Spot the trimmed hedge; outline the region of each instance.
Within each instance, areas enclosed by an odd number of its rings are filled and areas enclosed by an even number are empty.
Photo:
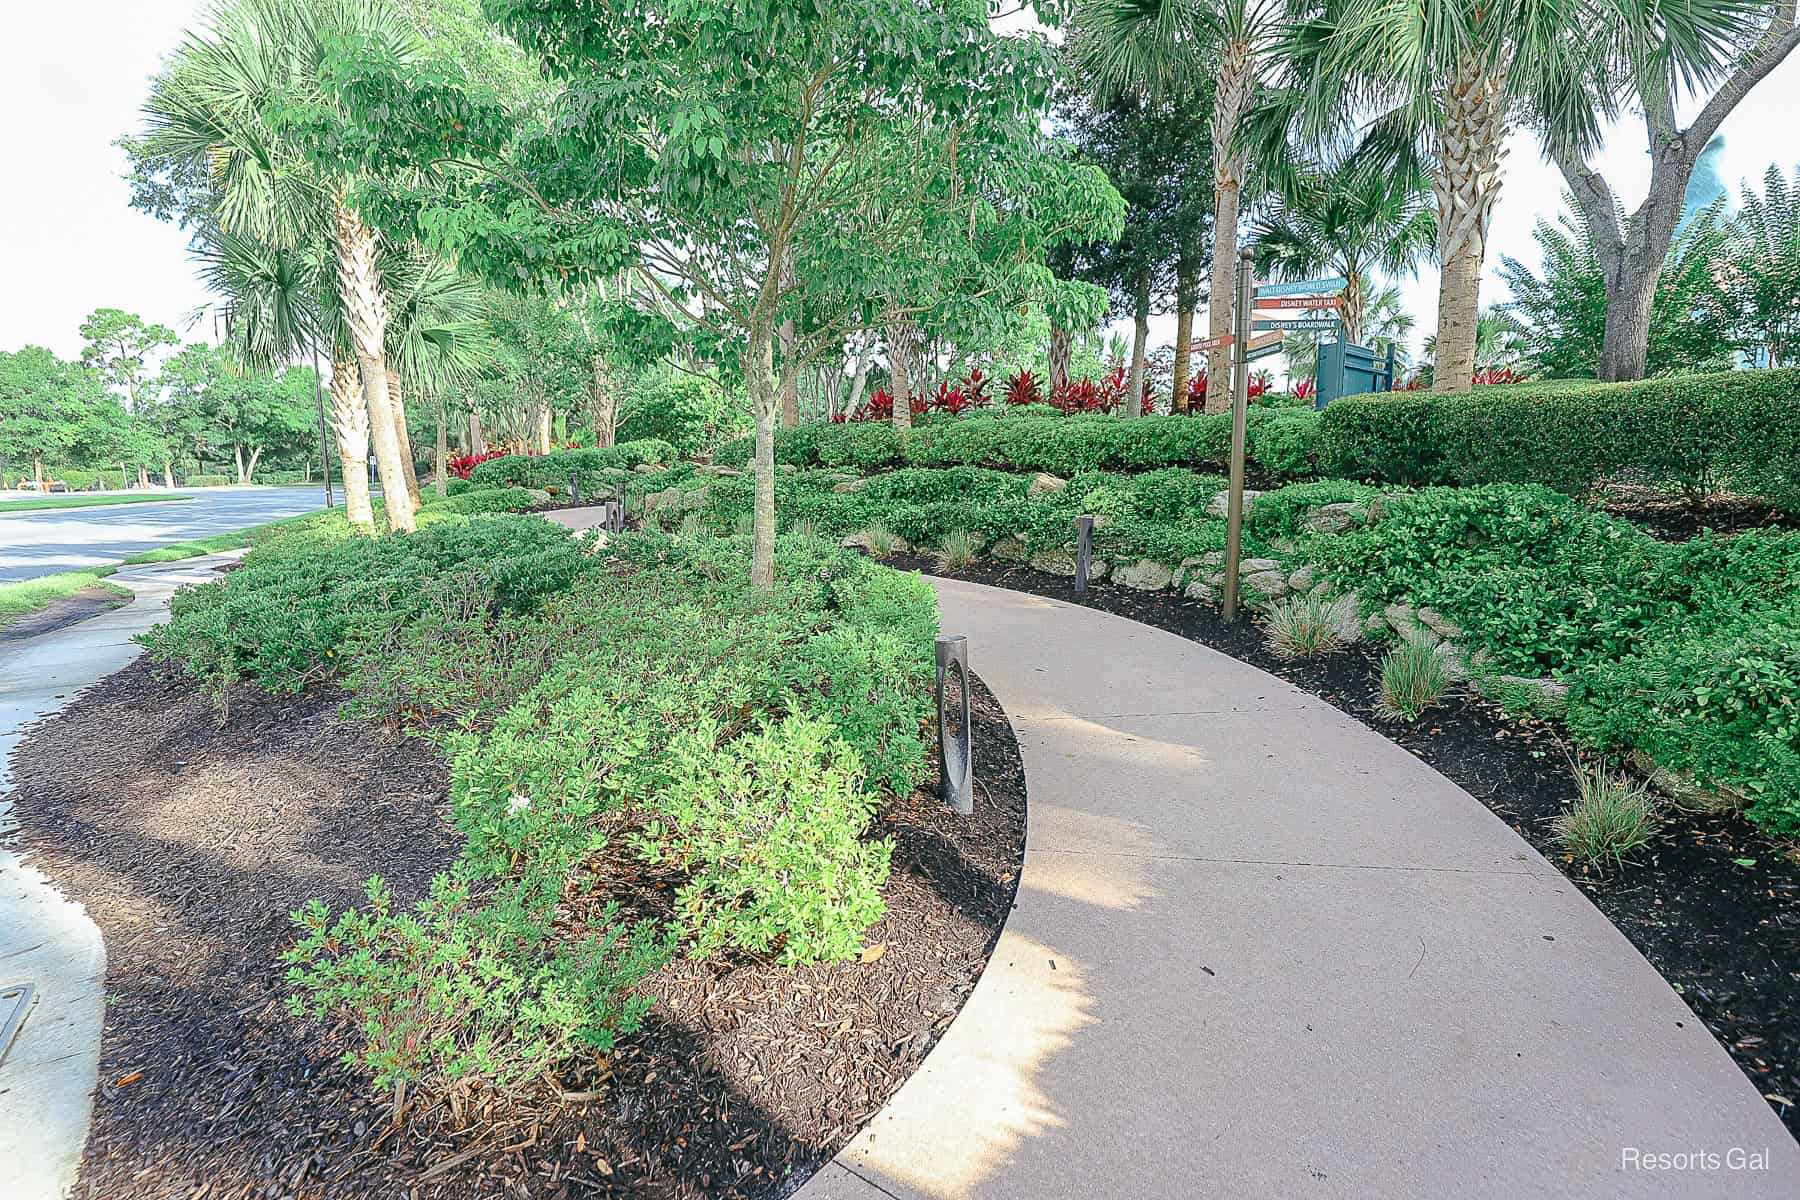
[[[557,451],[542,455],[507,455],[478,464],[471,472],[470,481],[477,488],[517,487],[540,488],[567,488],[571,473],[577,475],[584,491],[598,491],[609,483],[607,473],[630,469],[643,465],[672,463],[678,457],[673,446],[659,439],[644,439],[601,449],[581,449]]]
[[[1722,487],[1757,496],[1787,510],[1800,511],[1800,414],[1800,368],[1675,377],[1616,384],[1564,381],[1485,388],[1454,396],[1396,393],[1349,397],[1331,404],[1320,417],[1317,448],[1324,472],[1406,484],[1539,483],[1580,495],[1602,479],[1624,477],[1698,492]]]
[[[980,413],[920,424],[904,435],[888,424],[872,423],[806,425],[776,432],[775,461],[801,467],[851,467],[868,473],[900,467],[981,466],[1010,471],[1042,471],[1062,476],[1091,471],[1135,472],[1170,467],[1225,469],[1231,444],[1229,415],[1151,416],[1129,420],[1103,415],[1060,416]],[[1317,447],[1318,415],[1308,410],[1255,407],[1249,413],[1249,460],[1268,474],[1289,477],[1312,474]],[[743,437],[721,447],[714,457],[719,465],[743,467],[751,455],[752,439]]]

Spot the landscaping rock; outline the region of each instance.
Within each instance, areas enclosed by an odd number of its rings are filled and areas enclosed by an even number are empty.
[[[782,474],[793,474],[797,473],[799,468],[795,465],[790,463],[777,464],[776,470]]]
[[[1246,590],[1265,600],[1278,599],[1288,594],[1290,590],[1286,577],[1279,569],[1246,574],[1242,581]]]
[[[1211,583],[1204,580],[1196,580],[1185,587],[1183,593],[1186,598],[1209,604],[1217,604],[1221,597],[1220,589]]]
[[[1303,520],[1303,526],[1311,532],[1331,535],[1340,534],[1368,523],[1368,510],[1366,506],[1352,502],[1337,502],[1323,505],[1316,509]]]
[[[867,531],[859,531],[845,536],[840,543],[843,548],[861,550],[872,555],[876,553],[871,544],[872,539]],[[891,543],[889,553],[900,554],[908,554],[913,552],[914,548],[908,540],[896,534],[890,535]]]
[[[1034,499],[1056,494],[1064,490],[1068,485],[1068,481],[1047,473],[1037,473],[1032,479],[1027,490],[1027,497]]]
[[[1072,577],[1076,572],[1076,563],[1074,555],[1068,550],[1061,548],[1052,548],[1030,555],[1029,564],[1033,569],[1057,576]],[[1090,579],[1093,574],[1090,568]]]
[[[1417,610],[1416,617],[1419,622],[1445,640],[1459,640],[1465,635],[1464,629],[1431,607],[1422,607]]]
[[[997,540],[989,550],[990,557],[1004,562],[1023,563],[1028,557],[1025,545],[1018,537],[1005,537]]]
[[[1224,519],[1228,514],[1229,493],[1227,489],[1217,492],[1207,509],[1208,515]],[[1246,514],[1250,511],[1255,501],[1262,493],[1252,489],[1244,489],[1244,510]]]
[[[536,488],[527,489],[534,505],[541,505],[548,504],[551,500],[552,496],[549,490]]]
[[[1749,802],[1747,797],[1726,788],[1703,785],[1689,772],[1673,769],[1657,762],[1642,751],[1633,751],[1629,760],[1631,765],[1645,776],[1653,787],[1667,796],[1680,807],[1703,812],[1722,812],[1739,810]]]
[[[1442,640],[1442,636],[1419,620],[1418,611],[1413,606],[1397,602],[1387,605],[1382,614],[1388,628],[1402,638],[1426,640],[1434,644]]]
[[[1095,559],[1090,562],[1089,575],[1090,580],[1095,581],[1107,579],[1110,569],[1110,565],[1106,560]]]
[[[1279,561],[1267,558],[1251,558],[1240,561],[1240,573],[1244,575],[1271,572],[1283,572],[1283,566]]]
[[[632,468],[636,473],[643,474],[661,473],[665,468],[660,465],[652,464],[640,464]]]
[[[1309,565],[1303,565],[1287,577],[1287,583],[1290,589],[1295,592],[1308,592],[1315,584],[1315,572],[1313,567]]]
[[[834,485],[832,490],[836,494],[850,494],[859,491],[867,484],[868,480],[859,478],[854,480],[845,480]]]
[[[1173,582],[1174,572],[1166,565],[1154,560],[1144,559],[1133,564],[1121,565],[1113,574],[1113,582],[1139,590],[1152,591],[1168,588]]]

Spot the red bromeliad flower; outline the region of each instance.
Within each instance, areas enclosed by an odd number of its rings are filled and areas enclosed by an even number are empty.
[[[894,397],[884,388],[878,388],[859,415],[860,420],[891,420],[893,415]]]
[[[1028,371],[1022,370],[1009,378],[1005,386],[1004,399],[1009,406],[1020,406],[1037,403],[1043,400],[1042,390],[1038,380]]]
[[[991,399],[989,392],[991,380],[979,367],[972,367],[960,388],[968,401],[970,407],[987,407]]]
[[[953,416],[959,415],[973,407],[974,403],[961,387],[952,388],[946,380],[940,383],[930,403],[931,409]]]
[[[1316,384],[1312,378],[1303,378],[1294,385],[1292,394],[1298,399],[1312,399],[1316,394]]]
[[[1208,387],[1208,371],[1202,368],[1191,376],[1188,388],[1188,412],[1193,413],[1204,413]]]
[[[1472,375],[1472,382],[1474,386],[1485,386],[1515,383],[1515,373],[1511,367],[1497,369],[1493,368],[1478,370]]]
[[[468,454],[452,456],[446,460],[446,467],[452,475],[468,481],[474,468],[484,462],[509,455],[513,452],[503,448],[494,448],[479,454]],[[530,450],[524,453],[535,453]]]

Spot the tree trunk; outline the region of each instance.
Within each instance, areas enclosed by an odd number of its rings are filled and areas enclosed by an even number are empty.
[[[1213,148],[1215,233],[1210,277],[1208,335],[1215,340],[1231,334],[1238,254],[1237,237],[1245,156],[1237,144],[1240,122],[1250,103],[1254,84],[1255,59],[1248,41],[1230,41],[1222,47],[1215,104],[1209,124]],[[1215,342],[1208,354],[1208,387],[1205,409],[1209,414],[1230,411],[1230,389],[1219,383],[1230,378],[1232,348]]]
[[[1051,323],[1049,344],[1047,352],[1049,398],[1054,399],[1062,389],[1067,388],[1072,350],[1072,332],[1053,318]]]
[[[172,490],[175,486],[172,468],[172,462],[168,460],[164,460],[163,465],[164,487]]]
[[[774,547],[776,526],[774,440],[779,411],[779,399],[773,373],[773,332],[767,320],[759,317],[752,324],[745,371],[752,395],[754,434],[752,469],[754,486],[751,579],[753,587],[763,591],[772,590],[774,583]]]
[[[781,355],[780,379],[781,423],[783,427],[790,428],[797,427],[800,422],[797,372],[793,361],[795,332],[792,317],[782,321],[779,331],[779,340]]]
[[[468,425],[468,453],[472,456],[486,453],[486,445],[482,429],[479,413],[471,408]]]
[[[547,394],[540,394],[536,401],[536,440],[538,452],[547,455],[551,449],[552,441],[553,415]]]
[[[247,484],[253,481],[255,472],[263,449],[259,447],[252,451],[245,473],[245,478],[243,482]]]
[[[847,414],[853,414],[860,408],[867,382],[868,369],[872,359],[875,338],[869,334],[865,334],[855,361],[855,368],[849,395],[843,411]]]
[[[353,355],[341,354],[332,362],[331,393],[331,426],[340,457],[346,516],[353,528],[373,533],[372,506],[369,487],[368,466],[370,429],[367,406],[362,396],[357,364]]]
[[[607,448],[615,444],[619,422],[618,399],[610,369],[603,355],[595,355],[591,365],[590,384],[590,419],[598,447]]]
[[[893,385],[893,402],[892,425],[899,430],[909,430],[912,426],[912,410],[913,382],[911,368],[913,337],[909,322],[901,318],[891,318],[888,325],[888,339],[890,366]]]
[[[1125,402],[1125,414],[1129,417],[1142,417],[1144,409],[1146,361],[1151,299],[1151,273],[1147,266],[1140,270],[1136,285],[1133,346]]]
[[[437,419],[434,476],[435,492],[441,498],[447,496],[447,470],[448,450],[447,407],[444,397],[440,394],[437,406]]]
[[[340,202],[336,216],[336,254],[338,283],[345,321],[351,334],[368,411],[370,432],[382,486],[389,530],[411,532],[417,525],[394,410],[389,397],[385,345],[387,315],[382,285],[376,263],[376,239],[357,214]]]
[[[248,483],[242,444],[234,444],[233,449],[235,470],[238,484],[242,485]]]
[[[1505,76],[1508,65],[1503,54],[1478,45],[1465,51],[1444,98],[1444,117],[1434,134],[1434,147],[1439,165],[1434,187],[1437,201],[1439,258],[1442,267],[1433,384],[1433,392],[1462,392],[1472,387],[1480,284],[1490,218],[1500,188],[1507,103]]]
[[[1171,413],[1188,413],[1193,326],[1197,297],[1196,264],[1184,257],[1177,266],[1177,313],[1175,342],[1172,368]]]
[[[389,402],[395,421],[395,431],[401,450],[403,468],[407,483],[409,496],[415,509],[421,505],[421,493],[416,474],[416,456],[410,438],[410,432],[405,412],[403,393],[397,373],[390,368],[387,373]]]
[[[41,452],[34,452],[33,461],[34,476],[37,491],[42,495],[44,488],[44,472]]]
[[[1344,341],[1349,344],[1361,345],[1365,315],[1363,306],[1364,298],[1362,283],[1359,272],[1352,268],[1345,271],[1346,284],[1341,313]]]

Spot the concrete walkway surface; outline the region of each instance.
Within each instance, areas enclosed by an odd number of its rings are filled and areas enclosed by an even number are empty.
[[[1491,1197],[1800,1197],[1800,1146],[1674,991],[1579,890],[1480,803],[1388,739],[1284,681],[1180,637],[1094,610],[966,583],[937,580],[945,631],[970,636],[970,663],[1008,710],[1021,744],[1028,780],[1028,845],[1017,904],[973,996],[921,1068],[834,1162],[796,1193],[805,1200],[1338,1197],[1379,1200]]]
[[[0,646],[0,987],[33,982],[39,998],[0,1069],[0,1195],[7,1200],[58,1200],[73,1186],[89,1124],[103,1018],[106,959],[100,933],[81,908],[20,857],[6,836],[14,831],[5,765],[30,724],[56,712],[87,687],[130,663],[141,651],[130,639],[165,618],[169,598],[180,585],[205,581],[242,551],[169,563],[124,568],[109,578],[136,593],[131,603],[72,626]]]

